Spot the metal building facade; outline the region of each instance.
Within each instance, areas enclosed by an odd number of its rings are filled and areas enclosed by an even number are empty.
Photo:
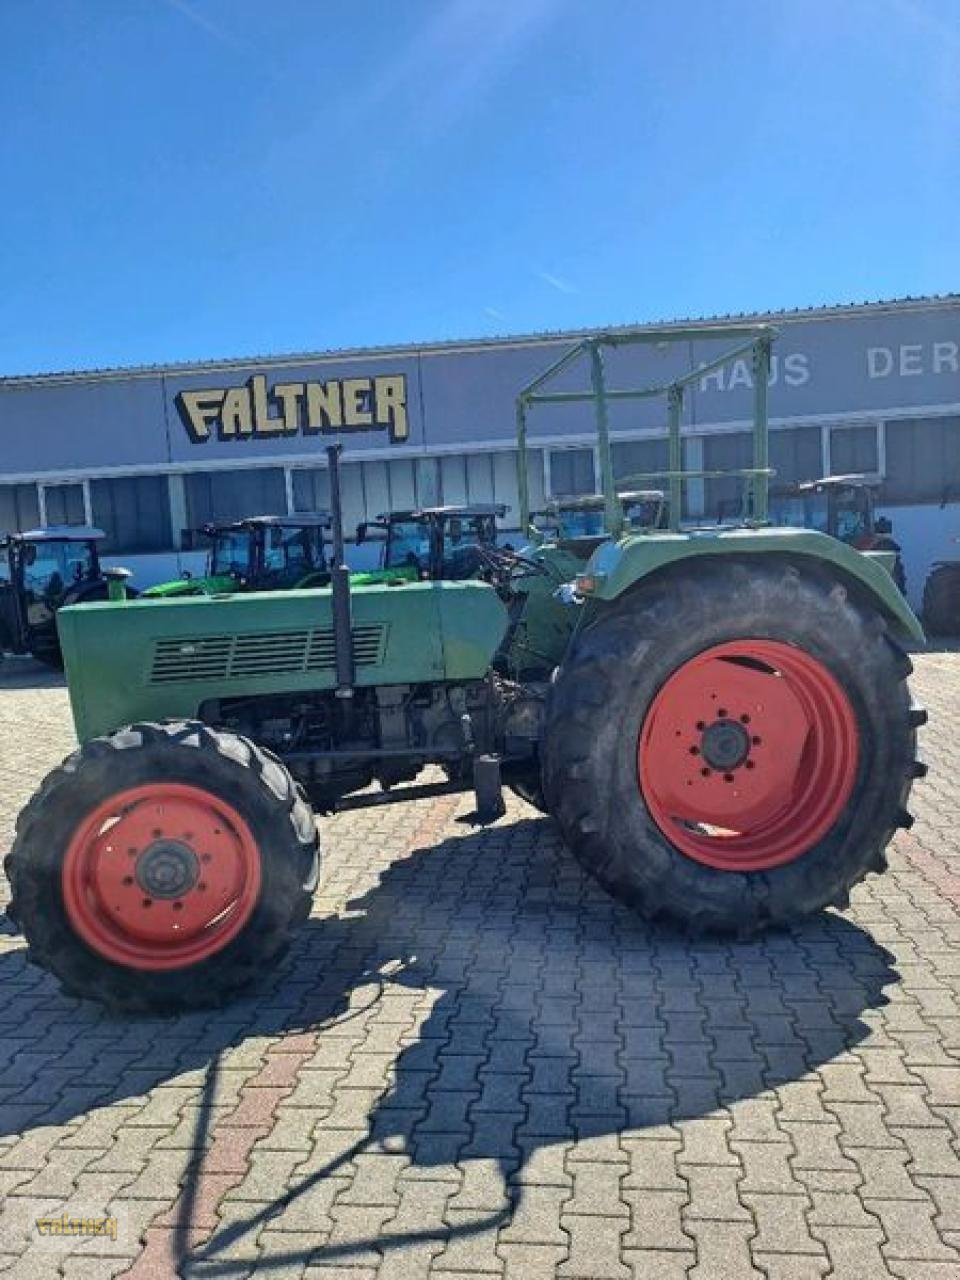
[[[108,551],[130,564],[143,584],[196,566],[196,555],[178,553],[180,530],[210,519],[270,511],[308,510],[327,503],[322,448],[334,438],[343,441],[346,518],[353,524],[395,506],[471,500],[506,501],[516,522],[514,399],[517,391],[582,334],[570,333],[145,368],[0,378],[0,528],[86,519],[108,530]],[[805,479],[857,469],[884,475],[883,505],[902,544],[914,599],[931,561],[960,551],[951,539],[960,536],[960,296],[953,296],[746,317],[778,326],[770,383],[771,462],[783,479]],[[699,379],[685,405],[685,452],[694,470],[747,464],[753,383],[746,360]],[[534,494],[593,490],[597,479],[588,406],[570,405],[535,411],[530,422]],[[615,465],[621,475],[665,466],[665,406],[656,400],[613,404],[611,415]],[[722,348],[708,341],[617,349],[607,361],[610,387],[648,385],[705,363]],[[727,482],[692,482],[687,495],[691,515],[708,517]],[[568,390],[585,387],[586,372],[566,374]]]

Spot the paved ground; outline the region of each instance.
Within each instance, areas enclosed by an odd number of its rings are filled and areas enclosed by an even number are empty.
[[[960,653],[920,656],[915,689],[932,711],[925,744],[931,775],[915,789],[917,826],[898,837],[889,874],[857,890],[851,910],[755,945],[694,945],[634,920],[580,875],[547,822],[517,802],[497,826],[478,834],[456,821],[469,804],[447,798],[324,822],[328,869],[313,917],[289,962],[255,995],[222,1013],[163,1021],[109,1022],[95,1008],[62,998],[51,981],[26,966],[19,937],[0,936],[0,1269],[31,1278],[312,1276],[313,1280],[407,1280],[506,1275],[507,1280],[748,1277],[942,1280],[960,1276],[960,835]],[[0,679],[0,851],[8,847],[15,813],[43,772],[72,747],[65,690],[32,667],[11,665]],[[116,1239],[40,1236],[35,1220],[66,1215],[116,1219]]]

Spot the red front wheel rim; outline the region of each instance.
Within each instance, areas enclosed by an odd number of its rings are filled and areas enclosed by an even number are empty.
[[[77,935],[96,953],[115,964],[146,971],[165,971],[196,965],[223,949],[246,925],[258,900],[261,882],[260,854],[249,827],[233,806],[201,788],[183,784],[166,783],[125,789],[104,800],[77,827],[67,848],[61,873],[64,908]]]
[[[680,666],[661,687],[644,719],[638,743],[638,778],[643,799],[661,831],[678,851],[706,866],[725,871],[760,871],[783,865],[801,857],[827,835],[843,813],[855,785],[860,749],[856,714],[844,689],[824,664],[805,651],[777,640],[743,639],[711,647]]]

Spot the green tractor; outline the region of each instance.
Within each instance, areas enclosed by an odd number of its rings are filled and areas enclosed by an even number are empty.
[[[565,495],[552,497],[544,508],[531,516],[531,536],[535,543],[551,542],[561,545],[585,562],[606,537],[605,516],[606,506],[603,494]],[[617,498],[621,507],[624,530],[662,529],[666,527],[665,495],[660,489],[622,490],[618,489]]]
[[[329,513],[301,513],[293,516],[256,516],[226,523],[208,523],[199,530],[185,531],[184,549],[193,550],[198,536],[210,542],[206,574],[196,577],[186,571],[181,578],[152,586],[141,593],[144,599],[168,599],[205,594],[233,593],[239,590],[256,592],[290,588],[298,589],[323,585],[329,583],[329,570],[326,559],[324,533],[331,527]]]
[[[86,601],[107,599],[109,589],[107,576],[101,569],[97,546],[106,536],[102,530],[89,526],[50,526],[23,532],[0,536],[0,653],[28,654],[47,665],[61,669],[62,659],[55,616],[62,607]],[[132,588],[125,588],[128,597],[136,594]]]
[[[890,571],[900,591],[906,593],[906,577],[899,545],[892,536],[892,524],[888,518],[876,516],[875,505],[882,483],[882,477],[871,474],[856,473],[824,477],[814,481],[778,486],[770,489],[769,516],[772,524],[816,529],[851,545],[862,552],[885,553],[890,561]]]
[[[363,544],[373,537],[382,541],[381,563],[377,569],[351,574],[351,586],[422,581],[461,581],[476,576],[485,564],[483,549],[497,546],[497,519],[505,516],[507,508],[502,504],[474,504],[418,508],[381,514],[376,521],[363,522],[356,527],[356,543]]]
[[[569,605],[578,603],[575,580],[606,537],[606,501],[603,495],[553,496],[542,510],[531,514],[527,527],[530,544],[522,549],[522,559],[514,571],[510,629],[497,660],[498,669],[516,680],[548,680],[566,652],[578,612]],[[616,493],[624,533],[638,534],[663,527],[665,515],[664,495],[661,490],[629,490]],[[519,783],[512,788],[541,810],[544,806],[539,784],[533,787]]]
[[[910,825],[907,797],[923,769],[916,756],[916,730],[926,717],[909,699],[907,643],[922,641],[922,630],[882,565],[821,532],[768,526],[767,392],[773,331],[765,326],[724,326],[594,336],[580,342],[520,393],[517,411],[521,529],[530,526],[526,436],[531,410],[558,401],[593,401],[607,534],[568,584],[557,584],[548,547],[484,547],[485,580],[352,584],[343,557],[337,450],[330,451],[334,555],[329,588],[82,605],[60,611],[59,622],[79,750],[46,778],[21,814],[6,869],[12,888],[11,915],[26,935],[32,957],[73,993],[125,1011],[169,1011],[225,1001],[274,963],[309,912],[318,874],[316,814],[472,789],[478,823],[503,815],[502,785],[528,792],[551,814],[572,853],[615,897],[649,919],[744,937],[847,903],[852,886],[885,867],[885,850],[897,828]],[[707,372],[749,353],[754,378],[754,461],[742,474],[754,488],[755,519],[746,527],[680,529],[679,515],[689,473],[680,467],[684,393]],[[609,400],[661,391],[668,398],[669,529],[629,529],[613,481],[607,411]],[[712,341],[732,344],[711,361],[657,389],[607,390],[603,353],[629,342]],[[590,391],[550,390],[551,380],[584,356],[590,364]],[[535,604],[547,596],[569,619],[562,634],[538,634]]]

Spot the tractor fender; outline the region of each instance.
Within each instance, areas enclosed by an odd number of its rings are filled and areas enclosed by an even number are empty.
[[[753,529],[718,529],[645,533],[602,544],[591,558],[578,581],[587,585],[590,600],[613,601],[637,585],[686,562],[712,556],[776,556],[796,562],[818,562],[842,581],[856,595],[871,602],[882,613],[902,640],[924,643],[924,631],[883,563],[884,556],[869,556],[825,534],[812,530],[769,527]]]

